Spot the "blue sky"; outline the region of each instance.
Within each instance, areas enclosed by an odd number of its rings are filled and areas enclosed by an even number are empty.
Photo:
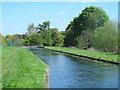
[[[41,23],[45,21],[50,21],[51,25],[51,28],[58,28],[60,32],[61,31],[64,31],[68,24],[72,21],[74,17],[78,16],[85,7],[94,6],[101,7],[107,14],[110,18],[112,20],[117,21],[118,19],[118,3],[116,2],[85,2],[87,3],[79,2],[2,2],[2,25],[0,22],[0,26],[2,26],[2,34],[5,35],[10,34],[14,34],[19,33],[17,34],[22,34],[26,32],[27,32],[27,28],[29,24],[34,23],[36,27],[39,23]]]

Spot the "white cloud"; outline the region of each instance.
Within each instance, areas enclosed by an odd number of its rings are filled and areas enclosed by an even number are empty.
[[[65,15],[66,13],[67,12],[60,11],[59,12],[55,12],[56,15]]]
[[[64,20],[63,24],[67,24],[66,20],[65,22]]]
[[[65,21],[62,21],[57,23],[61,24],[67,24],[67,22]]]
[[[47,14],[40,13],[39,15],[41,16],[45,16]]]
[[[34,16],[46,16],[48,14],[40,13],[34,13]]]
[[[104,11],[108,13],[109,12],[111,11],[107,9],[104,9]],[[102,7],[102,9],[103,9],[103,8]]]

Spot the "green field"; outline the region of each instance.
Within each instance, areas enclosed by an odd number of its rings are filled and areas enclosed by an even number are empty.
[[[47,87],[46,78],[46,70],[47,66],[41,61],[29,50],[24,48],[16,47],[3,47],[2,50],[2,85],[3,83],[2,87],[5,88],[45,88]]]
[[[119,62],[120,64],[120,59],[118,59],[118,55],[119,57],[120,55],[111,53],[103,52],[92,51],[88,50],[84,50],[72,48],[60,47],[56,47],[48,46],[44,48],[55,50],[66,52],[80,55],[87,56],[95,58],[103,59],[108,61]]]

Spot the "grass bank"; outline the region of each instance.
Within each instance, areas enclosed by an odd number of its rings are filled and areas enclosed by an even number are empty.
[[[88,50],[84,50],[72,48],[60,47],[56,47],[48,46],[44,48],[49,49],[50,49],[59,51],[71,53],[75,54],[80,55],[91,57],[99,59],[102,59],[108,61],[116,62],[120,63],[120,59],[118,59],[118,55],[119,57],[120,55],[111,53],[103,52],[92,51]]]
[[[46,68],[47,66],[41,61],[29,50],[24,48],[16,47],[3,47],[2,50],[2,80],[3,88],[45,88],[47,87],[46,80]]]

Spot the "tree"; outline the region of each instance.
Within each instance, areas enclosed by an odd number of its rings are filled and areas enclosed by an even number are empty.
[[[57,41],[56,46],[63,46],[64,38],[65,37],[61,34],[59,33],[61,32],[59,32],[56,38],[57,38]]]
[[[36,28],[33,23],[29,25],[28,28],[28,35],[32,35],[31,34],[36,32]]]
[[[37,29],[38,33],[42,33],[40,32],[44,30],[49,30],[50,24],[50,22],[48,21],[44,22],[43,23],[38,25]]]
[[[75,42],[77,44],[75,44],[77,48],[86,49],[87,49],[93,46],[92,44],[93,38],[93,34],[90,30],[86,30],[84,31],[83,31],[81,35],[76,37]]]
[[[15,46],[20,46],[21,44],[22,38],[23,40],[23,35],[18,34],[14,34],[12,40]]]
[[[61,35],[65,36],[65,31],[61,31],[60,34],[63,34]]]
[[[2,44],[6,45],[7,44],[3,38],[2,39]]]
[[[13,36],[11,35],[6,35],[4,38],[5,42],[8,44],[11,42],[13,42]]]
[[[25,41],[22,42],[24,46],[31,46],[30,39],[31,39],[30,36],[28,36]]]
[[[73,45],[71,46],[76,46],[76,38],[80,37],[82,34],[84,35],[82,36],[86,36],[83,34],[84,31],[88,31],[88,30],[92,31],[90,33],[95,31],[96,29],[96,28],[104,26],[104,23],[108,21],[109,19],[109,18],[106,14],[101,8],[92,6],[90,7],[86,7],[79,16],[74,18],[67,27],[65,33],[65,38],[64,42],[65,46],[69,46]]]
[[[50,25],[50,22],[48,21],[44,22],[43,23],[38,25],[37,30],[37,31],[42,37],[43,41],[43,45],[48,45],[48,46],[53,44],[53,39],[52,41],[50,30],[49,31],[50,27],[49,29]]]
[[[43,45],[49,46],[53,44],[52,35],[51,37],[51,33],[48,29],[48,31],[43,31],[42,35],[43,41]]]
[[[74,40],[76,35],[75,34],[71,28],[67,29],[66,28],[64,41],[64,46],[74,46]]]
[[[98,7],[90,6],[91,7],[86,7],[78,17],[79,18],[75,20],[79,22],[79,26],[81,26],[79,28],[83,30],[85,30],[89,29],[94,30],[99,27],[104,26],[104,23],[108,21],[109,19],[110,18],[106,15],[105,11]]]
[[[94,39],[93,44],[96,49],[103,51],[114,52],[118,52],[118,31],[113,22],[108,22],[103,26],[105,27],[101,27],[97,29],[97,30],[94,34]]]
[[[23,44],[27,46],[30,46],[28,45],[32,46],[36,45],[41,46],[43,42],[41,35],[37,33],[34,33],[29,36],[27,38],[24,42]]]
[[[56,46],[63,46],[63,43],[64,37],[61,33],[61,32],[59,32],[57,28],[50,28],[51,37],[53,41],[53,44],[51,45]],[[63,33],[64,32],[62,32],[62,33]]]

